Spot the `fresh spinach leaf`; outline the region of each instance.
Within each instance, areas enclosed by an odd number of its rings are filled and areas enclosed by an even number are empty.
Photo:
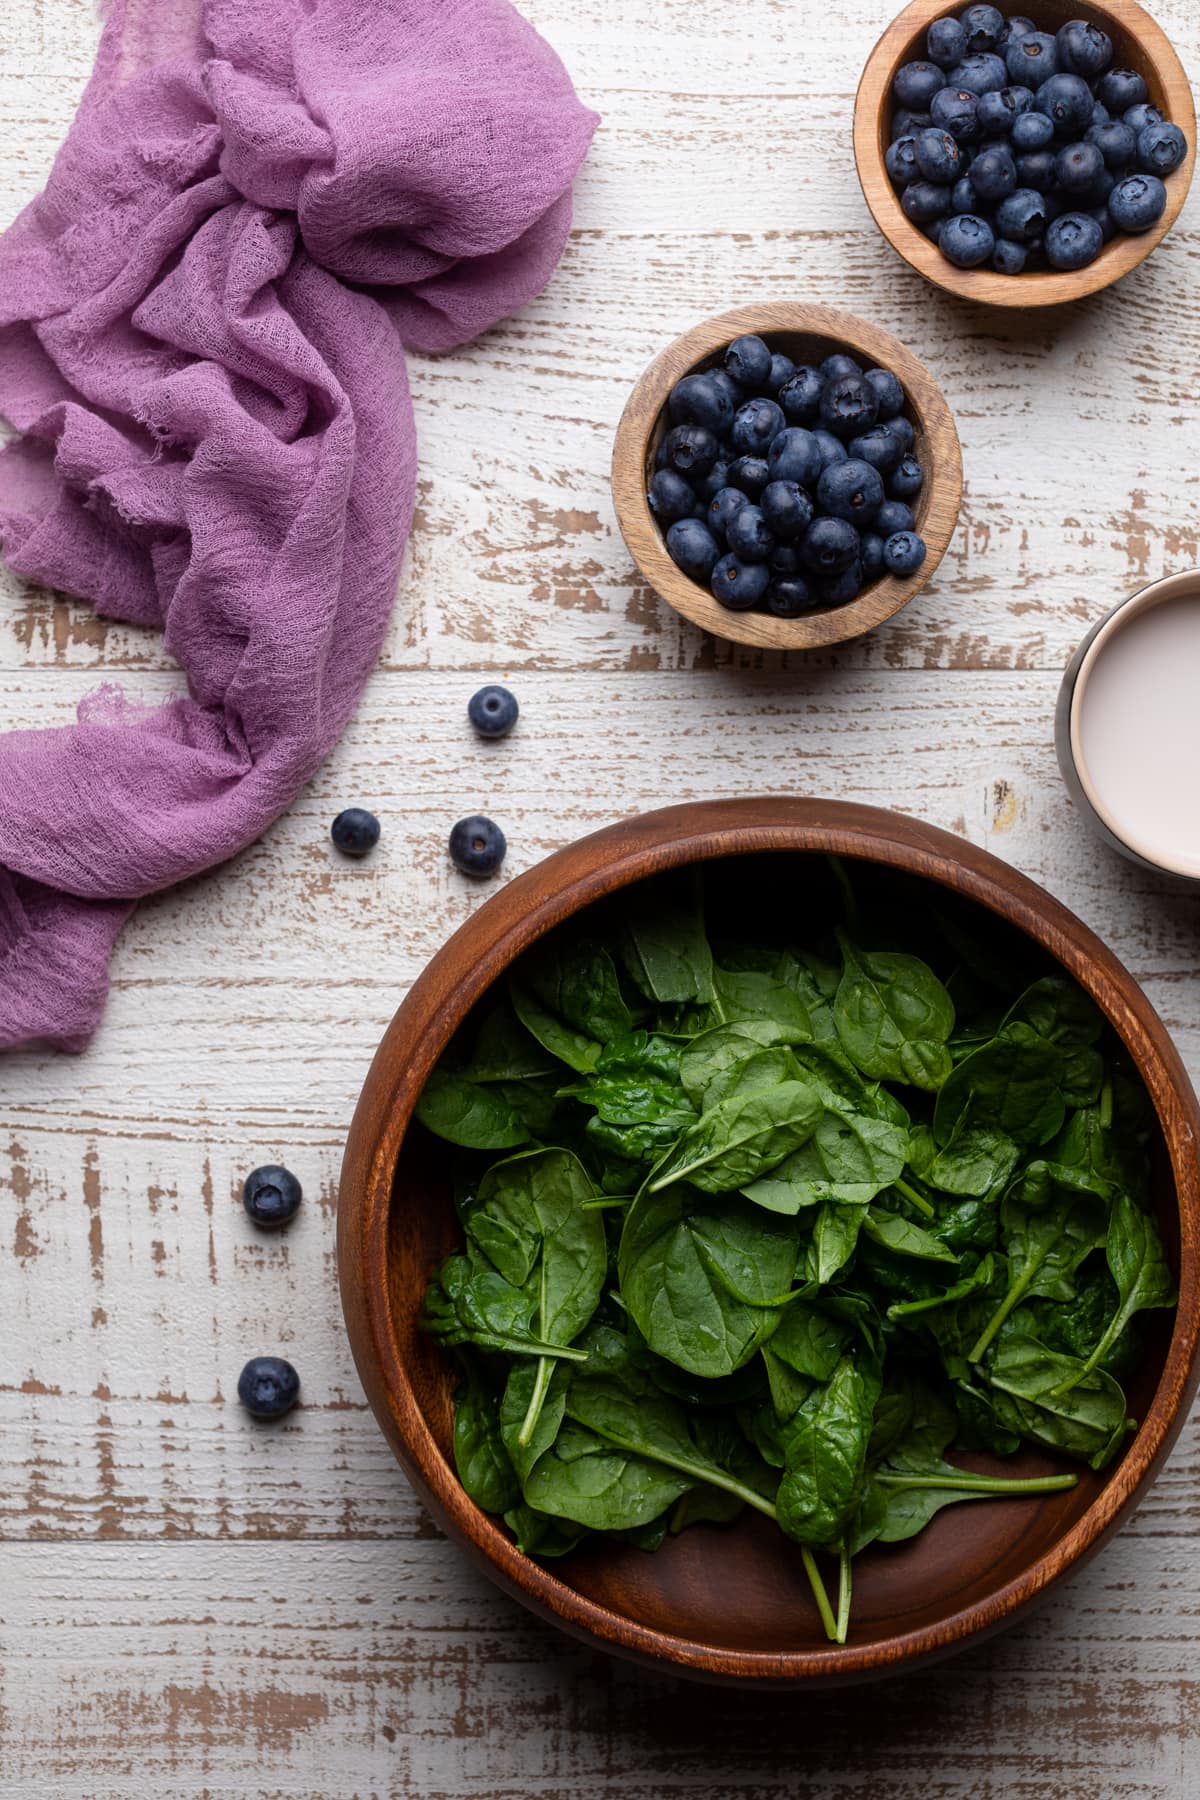
[[[987,1380],[1000,1397],[996,1403],[999,1416],[1023,1437],[1086,1459],[1095,1470],[1103,1467],[1119,1449],[1128,1428],[1124,1395],[1114,1378],[1098,1368],[1085,1373],[1077,1359],[1053,1352],[1032,1337],[1014,1332],[1001,1337],[986,1367]]]
[[[709,1110],[683,1134],[675,1148],[653,1172],[648,1185],[652,1194],[681,1179],[712,1194],[736,1191],[774,1167],[810,1136],[821,1118],[822,1108],[811,1086],[801,1081],[785,1081],[772,1087],[735,1092]]]
[[[1125,1194],[1117,1196],[1110,1215],[1105,1242],[1106,1257],[1119,1297],[1119,1306],[1082,1366],[1082,1375],[1072,1379],[1072,1386],[1095,1369],[1138,1311],[1176,1305],[1178,1295],[1159,1234],[1152,1219]]]
[[[415,1117],[431,1132],[449,1142],[469,1149],[504,1149],[518,1146],[528,1141],[530,1132],[520,1113],[501,1092],[448,1071],[435,1069],[428,1078],[415,1108]]]
[[[1045,1144],[1060,1130],[1067,1104],[1063,1091],[1064,1067],[1061,1049],[1018,1021],[956,1065],[938,1095],[934,1113],[934,1131],[940,1145],[949,1145],[968,1111],[971,1127],[997,1129],[1024,1146]]]
[[[770,1020],[736,1021],[701,1033],[684,1046],[679,1057],[679,1079],[687,1097],[697,1111],[714,1105],[725,1095],[733,1073],[760,1049],[789,1041],[780,1035],[781,1028]]]
[[[846,1265],[854,1254],[867,1209],[864,1205],[826,1202],[817,1211],[807,1252],[805,1273],[808,1280],[822,1286],[828,1284]]]
[[[827,1384],[815,1391],[782,1430],[785,1463],[776,1501],[779,1522],[786,1534],[808,1545],[834,1545],[843,1535],[857,1504],[864,1478],[875,1403],[882,1388],[879,1373],[865,1357],[844,1355]]]
[[[502,1441],[496,1397],[485,1386],[468,1363],[454,1396],[453,1446],[456,1471],[468,1495],[486,1512],[503,1513],[516,1506],[521,1498],[520,1484]]]
[[[867,1209],[862,1228],[870,1240],[893,1255],[940,1263],[958,1264],[959,1258],[944,1242],[903,1216],[871,1205]]]
[[[899,1177],[906,1163],[908,1144],[907,1131],[880,1118],[826,1111],[810,1140],[768,1174],[742,1188],[747,1198],[768,1209],[788,1215],[825,1202],[867,1204]]]
[[[630,901],[621,938],[621,955],[625,966],[638,989],[652,1002],[710,1004],[715,997],[713,960],[698,906],[686,906],[667,898],[659,888],[649,899]]]
[[[838,933],[845,966],[834,1004],[834,1018],[843,1048],[860,1071],[873,1079],[891,1079],[936,1092],[943,1085],[952,1068],[946,1044],[954,1027],[954,1006],[941,982],[921,959],[897,952],[862,952],[842,933]]]

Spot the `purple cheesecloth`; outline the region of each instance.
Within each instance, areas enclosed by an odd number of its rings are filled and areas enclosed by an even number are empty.
[[[102,688],[68,727],[0,734],[0,1047],[38,1040],[81,1049],[100,1020],[111,948],[136,899],[216,865],[250,843],[282,812],[341,735],[379,653],[415,500],[415,431],[402,347],[441,352],[482,332],[543,288],[569,232],[572,181],[596,126],[554,53],[504,0],[113,0],[92,80],[45,189],[0,241],[0,408],[20,434],[0,455],[0,545],[18,575],[89,600],[99,614],[157,628],[187,677],[187,694],[151,711]]]

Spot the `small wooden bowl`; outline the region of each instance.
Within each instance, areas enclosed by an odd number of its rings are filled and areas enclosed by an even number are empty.
[[[925,35],[932,21],[960,10],[940,0],[912,0],[887,28],[866,63],[857,92],[854,116],[854,145],[857,168],[866,201],[881,232],[900,256],[936,287],[982,304],[1018,308],[1045,307],[1079,300],[1118,281],[1148,257],[1172,227],[1186,199],[1196,160],[1196,115],[1188,77],[1167,36],[1137,0],[1040,0],[1027,10],[1040,29],[1054,34],[1068,20],[1080,18],[1105,30],[1114,42],[1114,66],[1136,69],[1146,79],[1150,101],[1183,130],[1188,139],[1188,156],[1166,181],[1167,203],[1163,218],[1147,233],[1114,237],[1092,264],[1076,272],[1043,272],[1004,277],[989,268],[958,270],[905,214],[884,165],[894,110],[892,83],[897,70],[908,61],[925,57]]]
[[[436,955],[397,1013],[377,1053],[354,1118],[344,1163],[338,1213],[338,1258],[343,1305],[357,1365],[372,1407],[396,1455],[431,1513],[501,1587],[546,1619],[591,1644],[674,1673],[771,1687],[875,1678],[951,1652],[1016,1618],[1112,1532],[1160,1466],[1188,1411],[1200,1326],[1200,1112],[1181,1061],[1159,1019],[1129,974],[1087,928],[1034,883],[981,849],[899,814],[842,802],[774,798],[707,802],[655,812],[608,828],[561,851],[499,891]],[[1040,1497],[948,1508],[911,1544],[868,1551],[855,1564],[855,1607],[849,1643],[833,1648],[822,1638],[794,1545],[756,1514],[729,1528],[695,1526],[653,1553],[608,1544],[544,1566],[521,1554],[498,1522],[476,1508],[459,1483],[451,1459],[453,1373],[448,1357],[417,1325],[429,1275],[459,1240],[444,1147],[410,1123],[420,1090],[456,1028],[521,953],[553,927],[627,885],[668,869],[725,859],[745,859],[724,877],[760,893],[801,891],[810,860],[832,853],[930,884],[930,899],[963,896],[997,915],[1075,977],[1110,1020],[1146,1085],[1164,1135],[1154,1183],[1159,1223],[1181,1287],[1178,1311],[1147,1332],[1147,1358],[1128,1398],[1140,1425],[1117,1462],[1099,1475],[1081,1469],[1077,1488]],[[1061,1461],[1030,1450],[1007,1467],[1026,1475],[1062,1468]]]
[[[634,388],[617,428],[612,465],[612,490],[620,531],[642,575],[674,608],[703,629],[736,643],[781,650],[808,650],[852,639],[890,619],[930,580],[951,541],[961,501],[962,467],[960,446],[951,413],[930,371],[891,334],[853,315],[819,305],[772,303],[743,307],[708,319],[672,342],[646,370]],[[884,574],[846,605],[817,609],[791,620],[764,613],[731,611],[679,569],[667,552],[663,532],[646,503],[655,454],[668,425],[666,402],[671,389],[684,375],[718,362],[733,339],[748,333],[759,334],[798,363],[819,362],[838,350],[892,371],[902,383],[925,480],[914,507],[916,526],[928,546],[925,561],[913,576],[903,579]]]

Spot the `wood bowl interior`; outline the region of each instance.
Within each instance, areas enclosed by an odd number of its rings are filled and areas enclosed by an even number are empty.
[[[849,640],[885,622],[910,601],[931,578],[951,541],[961,501],[962,473],[961,453],[952,415],[932,375],[916,357],[887,332],[848,313],[817,306],[779,303],[739,308],[703,322],[667,347],[640,378],[622,415],[614,445],[612,488],[621,533],[642,575],[679,612],[709,632],[737,643],[784,650],[807,650]],[[729,344],[741,334],[758,333],[798,363],[818,361],[840,350],[867,364],[891,369],[901,382],[926,480],[912,510],[928,551],[922,567],[911,577],[880,576],[847,605],[814,609],[796,619],[779,619],[765,613],[730,611],[677,567],[667,552],[663,533],[647,504],[646,492],[654,470],[654,455],[669,425],[666,408],[669,391],[683,375],[718,364]]]
[[[1053,33],[1069,20],[1081,18],[1105,30],[1114,42],[1114,67],[1134,68],[1145,77],[1151,102],[1186,133],[1189,156],[1166,181],[1167,205],[1162,219],[1148,233],[1114,238],[1084,270],[1001,276],[989,268],[957,270],[907,217],[883,164],[895,107],[891,92],[894,75],[905,62],[924,57],[925,35],[933,20],[961,11],[938,0],[913,0],[887,28],[865,66],[855,101],[854,136],[856,162],[864,196],[881,232],[908,264],[941,289],[987,305],[1029,309],[1072,302],[1104,289],[1139,265],[1165,237],[1179,215],[1190,187],[1196,155],[1196,114],[1188,76],[1163,29],[1136,0],[1038,0],[1038,5],[1002,5],[1001,11],[1025,10],[1041,29]]]
[[[366,1390],[397,1454],[435,1515],[512,1594],[580,1637],[677,1672],[779,1685],[869,1678],[954,1649],[1011,1619],[1104,1537],[1157,1466],[1187,1412],[1200,1318],[1200,1182],[1194,1149],[1200,1118],[1185,1072],[1162,1026],[1129,976],[1088,930],[1021,875],[947,834],[871,808],[824,802],[774,801],[685,806],[598,834],[512,884],[443,949],[401,1010],[379,1052],[354,1122],[339,1208],[339,1258],[347,1323]],[[1154,1170],[1154,1206],[1182,1293],[1178,1314],[1152,1317],[1142,1369],[1127,1391],[1140,1427],[1117,1462],[1098,1475],[1082,1469],[1077,1488],[1032,1499],[976,1502],[946,1509],[912,1543],[873,1549],[857,1559],[851,1642],[837,1649],[825,1644],[795,1548],[758,1515],[727,1528],[696,1526],[652,1554],[605,1545],[544,1566],[518,1553],[500,1523],[479,1512],[458,1484],[451,1457],[452,1367],[444,1352],[418,1329],[421,1298],[430,1275],[460,1237],[449,1190],[446,1148],[407,1121],[428,1069],[493,980],[533,938],[634,880],[668,866],[706,860],[711,884],[740,918],[748,891],[759,906],[805,893],[806,912],[825,903],[827,849],[856,861],[856,880],[867,892],[880,877],[903,886],[918,917],[938,907],[983,907],[1007,922],[1014,961],[1035,976],[1061,966],[1081,982],[1105,1012],[1146,1084],[1163,1132]],[[969,1456],[970,1466],[1027,1474],[1057,1472],[1065,1463],[1047,1453],[1027,1449],[1008,1462]]]

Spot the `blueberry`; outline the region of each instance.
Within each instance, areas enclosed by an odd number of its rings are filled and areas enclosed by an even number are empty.
[[[686,375],[671,390],[668,402],[669,413],[673,423],[694,424],[705,427],[719,437],[727,432],[731,423],[734,410],[732,400],[723,387],[716,382],[708,371]]]
[[[1034,96],[1030,89],[1017,86],[1008,86],[980,97],[978,104],[978,122],[985,136],[1009,136],[1017,119],[1029,112],[1033,105]]]
[[[754,456],[741,456],[731,463],[728,470],[729,484],[739,488],[753,499],[757,499],[771,478],[771,471],[765,458]]]
[[[766,562],[745,563],[735,555],[727,554],[716,565],[712,574],[712,592],[719,602],[728,609],[738,611],[749,611],[763,599],[772,577]]]
[[[825,607],[845,604],[856,598],[864,583],[864,569],[860,560],[856,557],[848,568],[834,575],[817,579],[814,585],[818,602]]]
[[[845,519],[823,516],[814,519],[802,542],[801,553],[805,566],[817,576],[836,575],[849,568],[858,558],[859,534],[855,527]]]
[[[335,847],[344,855],[355,858],[364,856],[373,849],[379,840],[381,832],[380,822],[372,813],[362,808],[354,807],[343,810],[335,817],[330,828],[330,836]]]
[[[950,133],[961,145],[973,142],[980,134],[978,113],[979,97],[967,89],[946,86],[934,96],[930,110],[933,125]]]
[[[1005,61],[999,56],[992,54],[971,55],[950,71],[949,80],[951,85],[968,89],[979,96],[1001,89],[1008,84],[1009,76]]]
[[[507,847],[504,833],[491,819],[482,815],[471,815],[459,820],[449,834],[448,849],[451,862],[463,874],[480,878],[489,877],[497,871],[504,859]],[[696,526],[699,531],[706,530],[701,524]]]
[[[1034,34],[1037,28],[1033,21],[1024,15],[1015,15],[1006,20],[1001,46],[1002,51],[1012,42],[1021,37]]]
[[[778,393],[778,402],[790,424],[809,425],[818,420],[820,400],[824,385],[824,379],[819,370],[809,365],[805,365],[798,368]],[[915,162],[912,169],[915,175]]]
[[[877,419],[884,422],[892,419],[902,411],[905,401],[904,390],[899,380],[891,371],[876,367],[867,370],[864,377],[875,393],[877,404]]]
[[[899,532],[911,532],[915,525],[914,515],[910,507],[902,500],[889,498],[880,505],[872,528],[886,540]]]
[[[1023,190],[1031,190],[1044,197],[1050,194],[1055,182],[1056,158],[1053,149],[1045,149],[1018,156],[1016,163],[1018,186],[1014,193]]]
[[[1010,39],[1005,52],[1005,60],[1008,77],[1015,84],[1026,85],[1035,89],[1056,73],[1058,68],[1056,39],[1043,32],[1033,32],[1016,39]]]
[[[928,59],[943,69],[952,68],[968,54],[967,33],[960,22],[953,18],[943,18],[933,22],[928,30],[926,46]]]
[[[889,430],[886,424],[879,424],[870,431],[851,440],[849,447],[849,458],[868,463],[882,474],[890,473],[898,466],[904,454],[898,437]]]
[[[918,113],[927,109],[933,96],[945,83],[944,71],[934,63],[927,61],[915,61],[901,67],[894,78],[893,93],[899,105]]]
[[[1164,121],[1144,127],[1137,137],[1137,157],[1140,170],[1162,177],[1171,174],[1186,158],[1188,147],[1184,133],[1175,124]]]
[[[865,461],[851,457],[822,470],[817,484],[816,499],[821,512],[830,517],[848,521],[860,529],[870,524],[880,510],[884,497],[883,480],[878,470]]]
[[[1100,151],[1106,167],[1116,174],[1121,174],[1131,167],[1138,155],[1139,147],[1138,135],[1122,121],[1110,121],[1099,125],[1093,124],[1086,133],[1085,141],[1095,144]]]
[[[735,487],[726,486],[709,503],[707,511],[708,526],[715,538],[724,538],[727,532],[729,523],[734,513],[743,507],[750,504],[748,497],[743,491]]]
[[[844,445],[831,433],[822,429],[815,429],[812,434],[820,461],[820,470],[831,464],[845,460],[848,454]],[[907,420],[890,421],[889,429],[897,423],[902,425],[907,424]]]
[[[664,526],[693,514],[697,497],[688,481],[667,467],[656,471],[650,483],[647,499],[651,512]]]
[[[767,458],[771,481],[793,481],[804,487],[812,487],[820,470],[820,454],[813,433],[802,427],[788,427],[777,434],[770,447]],[[861,381],[861,377],[855,376],[844,379]]]
[[[1112,122],[1108,109],[1100,101],[1094,101],[1091,118],[1091,126],[1098,126]]]
[[[882,573],[884,565],[883,560],[884,540],[876,531],[870,531],[860,534],[860,560],[864,581],[873,581]]]
[[[813,503],[803,488],[792,480],[779,480],[770,482],[764,490],[761,501],[761,511],[767,527],[776,538],[791,541],[801,537],[811,522],[814,511]]]
[[[916,131],[928,127],[933,121],[929,112],[914,112],[904,109],[900,109],[893,114],[890,128],[889,142],[894,142],[907,135],[913,135]]]
[[[1044,149],[1052,143],[1055,134],[1053,121],[1045,114],[1035,110],[1021,114],[1012,124],[1011,141],[1016,152],[1027,153]]]
[[[744,388],[752,390],[765,386],[770,374],[771,353],[764,341],[756,335],[745,335],[732,342],[727,348],[724,359],[724,367],[727,373]]]
[[[1059,191],[1072,196],[1091,196],[1104,172],[1104,160],[1100,150],[1096,145],[1084,142],[1067,145],[1057,155],[1055,168],[1056,180]]]
[[[760,507],[748,503],[742,507],[734,510],[728,520],[726,535],[730,551],[743,563],[767,561],[776,542]]]
[[[777,396],[779,391],[791,378],[796,372],[796,366],[791,358],[780,352],[772,353],[770,369],[766,386],[770,395]]]
[[[919,492],[924,480],[923,471],[919,462],[915,456],[907,454],[886,481],[886,490],[889,497],[903,501],[909,500]]]
[[[774,577],[766,588],[765,599],[766,610],[774,616],[784,618],[794,618],[809,610],[814,603],[812,592],[808,583],[802,576]]]
[[[827,383],[821,402],[821,423],[824,428],[843,438],[862,434],[875,424],[878,414],[878,402],[874,389],[860,373],[845,375]]]
[[[1021,187],[1005,198],[996,210],[995,229],[1001,238],[1027,245],[1041,236],[1046,227],[1047,219],[1044,197],[1036,188]]]
[[[301,1206],[302,1190],[299,1181],[288,1169],[278,1165],[265,1165],[252,1170],[245,1180],[242,1195],[245,1211],[254,1223],[264,1229],[273,1229],[289,1223]]]
[[[1115,224],[1124,232],[1139,233],[1150,229],[1163,215],[1167,199],[1165,185],[1157,176],[1139,173],[1127,175],[1116,182],[1108,198],[1108,210]]]
[[[1036,99],[1037,110],[1046,114],[1053,120],[1057,136],[1067,141],[1079,140],[1090,124],[1093,102],[1091,92],[1086,82],[1079,76],[1065,73],[1052,76],[1037,90]]]
[[[705,427],[693,424],[681,424],[673,428],[664,436],[656,456],[657,465],[684,476],[702,476],[710,470],[718,459],[720,446],[714,433]]]
[[[932,127],[915,135],[915,158],[920,175],[925,179],[946,186],[952,185],[961,172],[962,156],[955,138],[947,131]]]
[[[279,1418],[290,1411],[299,1398],[300,1384],[298,1373],[289,1361],[275,1356],[260,1356],[249,1359],[238,1378],[237,1390],[239,1399],[253,1417],[266,1420]]]
[[[993,229],[983,217],[966,213],[947,220],[939,241],[942,252],[957,268],[968,269],[977,267],[992,257],[995,241]]]
[[[792,576],[799,573],[802,566],[800,553],[797,547],[790,543],[778,543],[769,558],[769,566],[773,576]]]
[[[951,191],[951,203],[949,216],[966,212],[976,212],[980,210],[980,202],[969,176],[963,175],[954,185]]]
[[[694,519],[685,519],[671,525],[666,534],[666,547],[674,562],[693,580],[707,582],[719,552],[717,542],[704,523]]]
[[[1113,42],[1104,31],[1083,19],[1074,19],[1063,25],[1057,33],[1056,42],[1058,66],[1061,71],[1074,74],[1089,80],[1095,79],[1109,67],[1113,54]]]
[[[911,530],[901,530],[888,537],[884,545],[884,561],[887,568],[894,576],[905,577],[914,574],[922,565],[926,556],[926,546],[922,538]]]
[[[903,416],[897,416],[887,421],[887,428],[898,440],[905,455],[912,451],[915,438],[914,428],[909,420]]]
[[[976,54],[994,51],[999,43],[1003,34],[1005,21],[1000,9],[990,4],[971,4],[959,16],[959,21],[966,35],[968,52]]]
[[[826,383],[850,375],[858,375],[862,373],[861,366],[854,358],[843,352],[835,352],[825,358],[820,365],[820,373]]]
[[[728,398],[730,409],[730,423],[733,414],[742,403],[746,396],[738,382],[723,368],[711,368],[705,372],[709,379]]]
[[[698,500],[707,505],[721,489],[729,485],[729,463],[722,458],[718,460],[704,476],[694,482],[693,490]]]
[[[997,239],[992,259],[992,267],[999,273],[1006,275],[1019,275],[1024,269],[1028,256],[1027,247],[1010,239]]]
[[[730,437],[733,448],[741,454],[755,456],[764,455],[772,441],[784,427],[786,422],[783,412],[776,402],[766,398],[755,398],[744,403],[734,417]]]
[[[1098,223],[1087,214],[1076,211],[1067,211],[1052,221],[1046,233],[1045,243],[1046,255],[1051,267],[1060,271],[1076,271],[1092,263],[1103,246],[1103,233]]]
[[[1123,116],[1123,120],[1138,136],[1148,125],[1155,125],[1163,123],[1163,116],[1159,109],[1147,102],[1140,102],[1127,109]]]
[[[945,216],[949,208],[949,193],[945,187],[923,180],[916,180],[905,189],[901,197],[901,205],[907,217],[915,223],[923,225]]]
[[[1114,116],[1121,116],[1131,107],[1146,101],[1148,94],[1146,82],[1139,72],[1128,69],[1111,69],[1102,76],[1096,91],[1096,98],[1109,109]]]
[[[981,200],[990,203],[998,202],[1015,190],[1018,184],[1017,165],[1007,144],[998,143],[988,147],[975,158],[971,167],[970,180]]]
[[[1108,244],[1117,234],[1118,229],[1110,214],[1107,203],[1086,208],[1088,216],[1094,219],[1101,229],[1103,242]]]

